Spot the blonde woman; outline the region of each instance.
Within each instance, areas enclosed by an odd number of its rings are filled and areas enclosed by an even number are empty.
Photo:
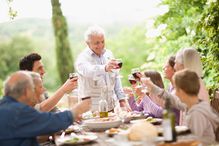
[[[202,74],[202,64],[199,53],[198,53],[196,49],[192,48],[185,48],[177,52],[175,61],[175,65],[174,67],[176,71],[176,72],[183,69],[188,69],[192,71],[196,72],[199,77],[200,84],[200,88],[198,96],[200,100],[208,101],[209,103],[209,97],[208,92],[206,88],[202,79],[201,80]]]

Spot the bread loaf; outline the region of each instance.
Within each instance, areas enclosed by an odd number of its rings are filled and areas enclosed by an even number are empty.
[[[144,121],[137,123],[133,125],[131,126],[133,127],[130,127],[128,135],[128,139],[132,141],[138,141],[145,140],[145,141],[149,140],[153,140],[158,134],[157,128],[155,126],[148,122]]]

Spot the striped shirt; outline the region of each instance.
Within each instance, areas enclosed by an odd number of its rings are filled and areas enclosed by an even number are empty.
[[[135,97],[130,97],[128,100],[130,106],[132,110],[137,111],[141,111],[146,114],[148,114],[154,117],[161,118],[162,116],[163,108],[154,103],[148,96],[144,96],[139,104],[136,104],[136,102],[134,98]]]

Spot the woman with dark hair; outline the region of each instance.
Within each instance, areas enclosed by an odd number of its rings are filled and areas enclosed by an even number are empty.
[[[164,77],[170,81],[170,83],[167,90],[170,94],[171,93],[174,91],[173,82],[173,76],[175,72],[174,65],[175,67],[175,56],[170,56],[164,65],[163,69]],[[175,113],[176,123],[176,125],[179,125],[180,115],[180,110],[179,110],[175,108],[173,108],[173,112]]]
[[[172,78],[175,72],[174,66],[175,64],[175,56],[170,56],[164,65],[163,69],[164,77],[170,81],[170,83],[167,91],[171,93],[174,89],[173,86],[173,82]]]

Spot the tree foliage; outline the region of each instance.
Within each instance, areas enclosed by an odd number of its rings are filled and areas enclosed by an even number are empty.
[[[19,60],[25,55],[33,51],[33,45],[31,41],[28,38],[24,37],[20,37],[16,36],[18,37],[14,37],[9,41],[4,41],[4,43],[0,43],[0,64],[0,95],[2,95],[2,90],[3,84],[2,86],[3,80],[5,80],[8,75],[15,71],[19,70]]]
[[[219,21],[219,0],[186,0],[182,1],[174,0],[163,0],[161,5],[168,5],[169,11],[163,15],[159,16],[156,20],[155,26],[158,26],[165,23],[167,27],[164,29],[158,39],[160,40],[165,38],[164,47],[171,43],[169,42],[176,43],[180,43],[177,47],[181,48],[191,46],[197,48],[201,55],[204,66],[204,79],[206,82],[207,86],[210,90],[214,90],[219,87],[218,85],[219,81],[219,64],[218,66],[219,58],[219,29],[218,25]]]
[[[60,80],[61,78],[62,83],[64,83],[68,77],[68,73],[74,71],[73,66],[73,59],[70,48],[70,44],[68,38],[68,29],[67,24],[65,18],[62,13],[61,6],[59,0],[51,0],[52,8],[52,19],[54,30],[55,37],[56,51],[56,56],[57,66],[59,74]]]

